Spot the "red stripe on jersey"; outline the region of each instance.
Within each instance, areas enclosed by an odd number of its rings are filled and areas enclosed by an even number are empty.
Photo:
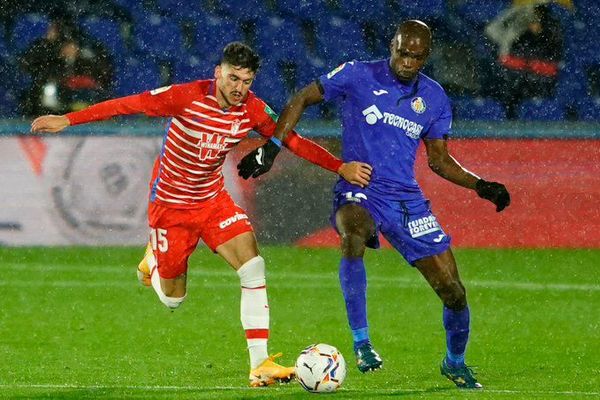
[[[249,330],[245,330],[246,338],[249,339],[268,339],[269,335],[269,329],[247,329]]]
[[[217,195],[225,187],[221,168],[229,151],[253,129],[265,137],[271,137],[276,129],[275,114],[263,101],[250,92],[243,102],[226,110],[220,109],[216,95],[215,80],[205,80],[169,86],[140,94],[110,100],[93,105],[83,110],[66,114],[71,125],[103,120],[116,116],[142,113],[148,116],[173,117],[165,138],[165,143],[152,179],[152,192],[158,201],[169,207],[178,208],[196,208],[202,206],[202,202]],[[318,145],[306,146],[306,140],[286,140],[286,145],[295,153],[335,172],[339,167],[339,160]]]

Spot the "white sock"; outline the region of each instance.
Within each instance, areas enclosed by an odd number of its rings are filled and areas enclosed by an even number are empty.
[[[251,369],[258,367],[262,362],[268,358],[267,344],[269,331],[269,309],[266,289],[265,268],[265,264],[264,260],[261,256],[257,256],[243,264],[237,272],[240,278],[241,287],[241,322],[246,334],[248,348],[249,352]]]
[[[173,309],[178,308],[185,299],[187,294],[182,297],[169,297],[165,295],[162,289],[161,285],[160,278],[157,267],[151,268],[151,280],[152,286],[154,290],[158,296],[161,302],[169,308]]]

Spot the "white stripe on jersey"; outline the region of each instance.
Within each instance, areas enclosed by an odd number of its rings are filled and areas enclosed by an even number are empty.
[[[194,104],[206,109],[217,112],[223,115],[245,115],[245,112],[234,112],[224,111],[220,109],[213,107],[207,105],[198,101],[193,101],[193,105]]]
[[[193,196],[181,195],[177,195],[166,190],[162,187],[159,184],[158,189],[159,190],[170,196],[174,197],[178,199],[182,199],[201,200],[205,200],[209,198],[214,196],[217,192],[213,191],[209,192],[210,193],[204,196]]]
[[[210,170],[193,170],[182,166],[178,164],[174,161],[169,158],[165,152],[164,158],[175,168],[189,172],[195,175],[202,175],[206,176],[217,171],[221,169],[222,165],[218,164],[213,165],[214,169]],[[171,150],[170,150],[168,146],[165,146],[165,149],[179,158],[189,163],[194,164],[193,162],[187,161],[183,158],[175,153]]]
[[[197,178],[192,177],[188,176],[184,176],[185,181],[196,182],[205,182],[213,178],[212,174],[206,173],[202,173],[203,177]],[[185,170],[185,168],[180,166],[170,159],[166,157],[162,159],[167,161],[171,164],[173,168],[176,168],[180,170]],[[163,162],[162,166],[166,169],[172,172],[172,170],[168,168],[167,164]]]
[[[190,99],[187,105],[179,115],[173,117],[164,141],[163,152],[161,156],[155,195],[159,201],[175,205],[192,205],[214,198],[224,189],[223,167],[226,155],[238,143],[253,129],[252,122],[253,118],[248,113],[246,106],[242,103],[233,107],[233,111],[222,110],[215,96],[209,94],[205,91]]]
[[[199,155],[198,152],[195,153],[185,149],[177,144],[172,138],[168,136],[167,141],[180,150],[184,153],[189,155],[193,157],[193,159],[198,159]],[[198,162],[191,161],[183,159],[185,160],[183,161],[189,162],[196,166],[207,167],[211,166],[208,164],[201,164]],[[177,137],[181,139],[178,135],[177,135],[171,130],[169,131],[175,134],[173,135]],[[188,142],[187,143],[189,144],[195,147],[197,147],[196,146]],[[184,142],[185,140],[182,139]]]
[[[200,175],[204,175],[211,172],[216,171],[216,168],[211,170],[212,169],[204,170],[190,169],[182,166],[178,164],[173,160],[170,159],[168,154],[166,152],[164,158],[170,162],[175,168],[180,169],[191,172],[193,174]],[[195,166],[200,164],[187,160],[179,155],[169,148],[168,143],[165,146],[165,150],[166,150],[182,161]],[[214,164],[209,166],[210,168],[217,166]],[[207,165],[206,163],[201,165]]]
[[[185,111],[198,116],[212,121],[221,123],[226,124],[231,124],[236,121],[234,120],[228,120],[222,119],[212,116],[187,108],[186,107]],[[239,122],[242,123],[250,122],[250,119],[244,119]],[[182,116],[178,117],[183,119],[188,120],[188,119]]]
[[[193,125],[216,132],[232,135],[233,133],[231,129],[222,129],[203,124],[199,122],[183,117],[179,117],[182,119],[186,122]],[[245,129],[240,129],[235,133],[237,134],[249,131],[253,128],[247,128]],[[196,134],[188,133],[187,131],[185,132],[189,134],[192,136],[197,137]],[[195,131],[191,131],[189,132],[194,132]]]
[[[188,202],[179,200],[173,199],[164,198],[157,193],[155,193],[155,197],[164,202],[180,204],[188,204]]]
[[[213,185],[221,179],[221,177],[220,176],[215,179],[205,184],[193,185],[185,185],[180,182],[175,183],[170,183],[166,180],[161,180],[160,184],[165,184],[178,190],[190,193],[197,194],[198,194],[199,190],[198,189],[209,187]],[[188,188],[184,188],[180,186],[187,186]],[[192,190],[188,189],[189,188],[194,189],[196,190]]]

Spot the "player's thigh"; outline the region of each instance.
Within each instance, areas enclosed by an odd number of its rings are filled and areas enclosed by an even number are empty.
[[[222,257],[236,270],[237,270],[248,261],[254,258],[259,254],[257,242],[253,232],[246,232],[238,235],[217,247],[216,252]]]
[[[414,265],[421,273],[434,289],[436,287],[446,286],[460,281],[459,273],[455,259],[451,249],[447,249],[447,250],[439,254],[423,258],[415,261]]]
[[[161,280],[172,280],[176,286],[180,286],[185,283],[185,278],[187,273],[189,256],[192,254],[196,247],[200,236],[199,231],[189,224],[193,211],[167,208],[163,206],[151,203],[148,211],[150,230],[150,241],[157,264],[157,270]]]
[[[201,237],[209,248],[223,257],[236,270],[247,261],[258,255],[258,247],[252,226],[245,211],[232,200],[228,193],[222,192],[211,204],[209,213],[203,221],[201,232]]]
[[[385,237],[395,249],[399,251],[409,264],[414,266],[416,261],[444,253],[450,246],[451,239],[443,230],[429,206],[429,202],[424,199],[415,200],[392,203],[383,212],[381,231]]]
[[[457,266],[452,251],[448,248],[445,252],[418,260],[414,264],[447,307],[457,310],[463,309],[467,304],[466,291],[460,279]]]
[[[366,240],[375,233],[375,223],[369,212],[366,208],[353,204],[345,204],[338,209],[335,215],[336,226],[339,232],[342,237],[349,235],[357,235]]]

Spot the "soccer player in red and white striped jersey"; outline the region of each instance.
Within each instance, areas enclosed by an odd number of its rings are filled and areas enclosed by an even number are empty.
[[[115,99],[96,104],[84,110],[63,115],[51,115],[39,117],[32,122],[32,132],[59,132],[68,126],[107,119],[115,116],[141,113],[158,117],[171,117],[161,150],[155,164],[150,186],[148,217],[151,230],[150,241],[146,254],[138,269],[139,280],[148,286],[152,286],[161,301],[170,308],[177,308],[183,301],[186,295],[187,260],[201,239],[215,252],[225,259],[238,273],[241,283],[241,322],[246,334],[251,363],[250,386],[264,386],[291,379],[295,369],[281,366],[268,356],[269,311],[266,291],[264,259],[260,255],[252,227],[244,210],[235,203],[225,189],[222,170],[226,154],[253,130],[269,140],[271,151],[278,152],[282,143],[273,137],[277,116],[262,100],[249,90],[260,65],[260,58],[250,47],[235,41],[224,48],[221,62],[215,69],[215,78],[164,87],[140,94]],[[319,145],[292,132],[283,144],[297,155],[340,175],[349,182],[362,186],[369,183],[371,166],[360,162],[344,163]]]

